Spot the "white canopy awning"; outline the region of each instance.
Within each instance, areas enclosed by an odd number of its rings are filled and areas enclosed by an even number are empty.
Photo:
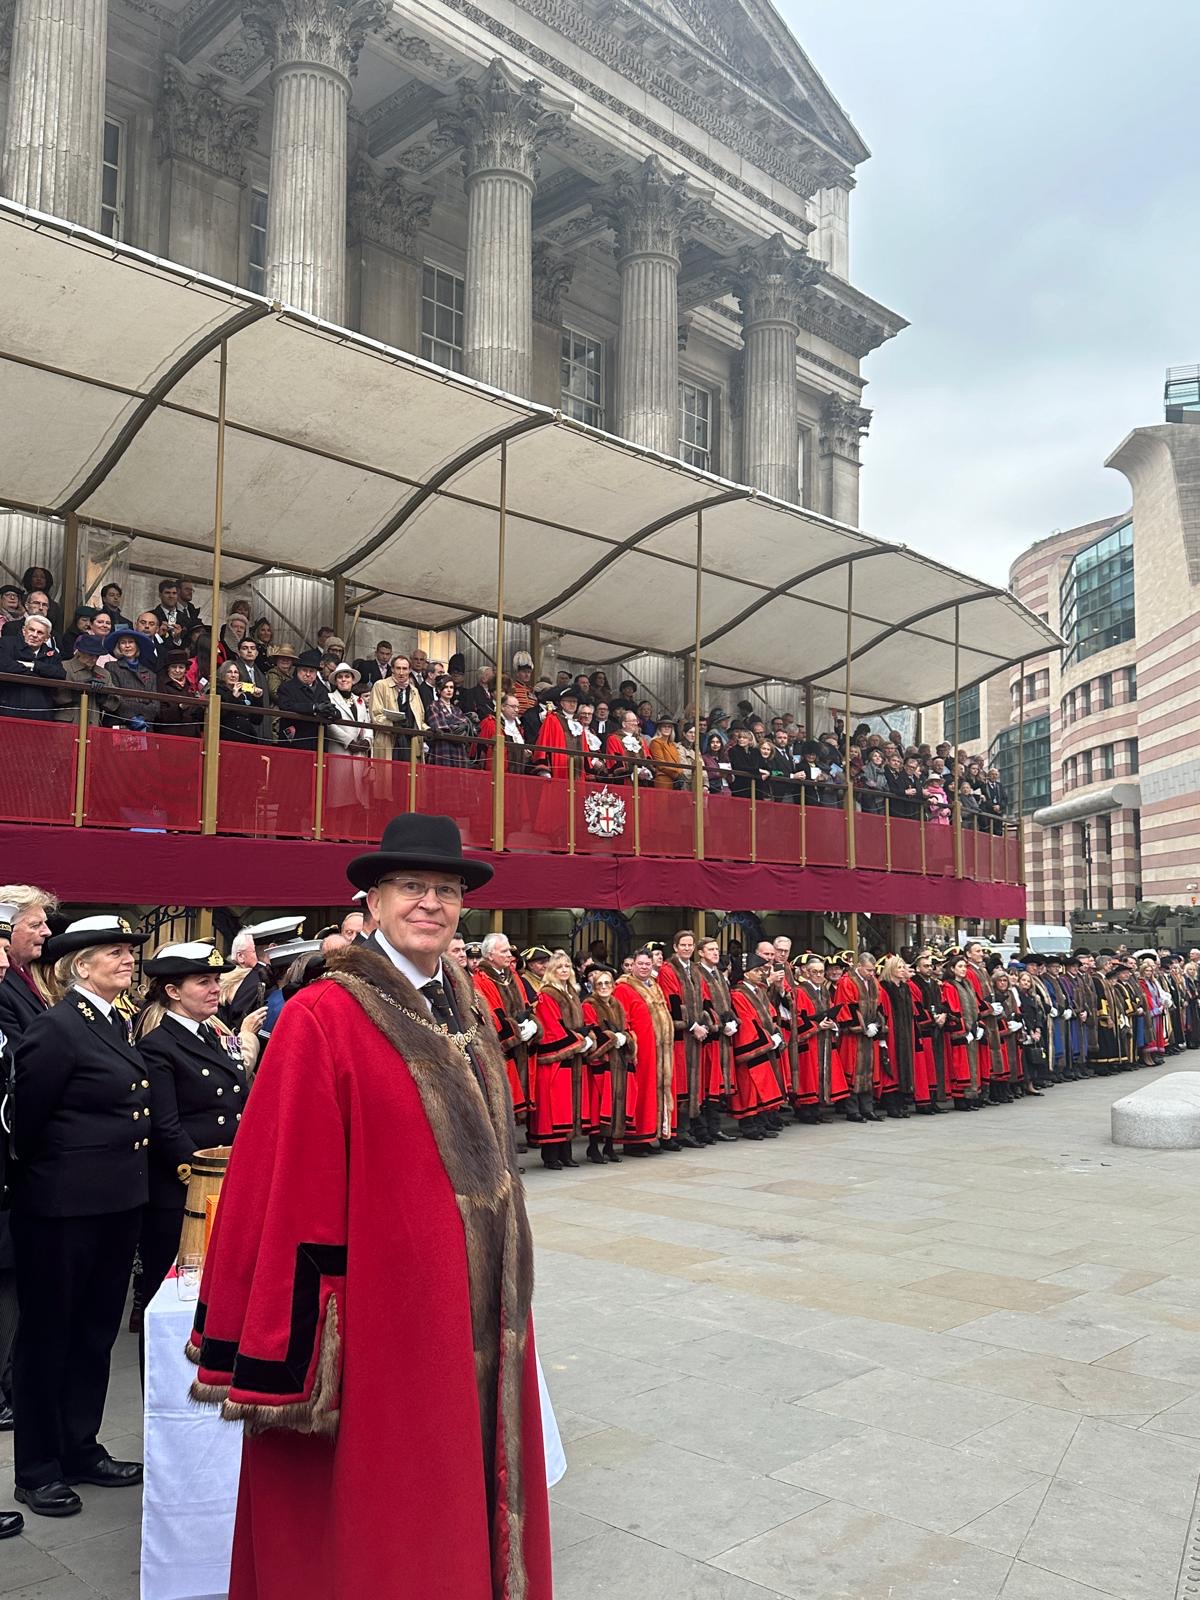
[[[847,570],[853,562],[852,699],[856,711],[935,700],[953,690],[955,607],[960,615],[959,684],[965,686],[1061,641],[1012,596],[901,548],[653,453],[254,295],[0,199],[0,503],[116,529],[132,538],[131,561],[152,569],[177,570],[186,548],[198,573],[212,560],[220,344],[228,348],[223,544],[226,582],[276,567],[343,578],[370,593],[371,614],[438,630],[496,610],[501,443],[507,454],[505,615],[561,632],[563,657],[601,662],[633,650],[688,653],[694,645],[697,512],[703,510],[702,653],[712,685],[790,678],[837,696],[845,691]]]

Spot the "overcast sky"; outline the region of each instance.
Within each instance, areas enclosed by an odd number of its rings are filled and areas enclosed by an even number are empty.
[[[865,529],[1003,583],[1012,557],[1037,537],[1126,509],[1129,486],[1102,462],[1133,427],[1160,421],[1164,368],[1200,361],[1200,129],[1196,88],[1200,59],[1200,3],[1190,0],[1135,6],[1124,0],[927,0],[776,0],[794,33],[872,150],[851,200],[851,276],[857,287],[905,315],[913,326],[865,361],[866,402],[876,414],[864,451],[861,521]]]

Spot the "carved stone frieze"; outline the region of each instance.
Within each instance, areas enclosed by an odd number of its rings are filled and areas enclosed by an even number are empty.
[[[271,44],[275,65],[304,64],[323,66],[347,76],[351,75],[367,35],[382,23],[390,11],[390,0],[257,0],[247,13],[247,21],[263,28]]]
[[[575,261],[543,241],[536,241],[532,253],[532,274],[533,316],[539,321],[557,326],[561,321],[561,303],[570,287],[575,269]]]
[[[268,57],[270,50],[269,32],[258,19],[250,18],[242,28],[213,59],[213,66],[219,73],[244,83]]]
[[[630,127],[637,128],[798,231],[810,233],[815,225],[804,215],[788,207],[715,160],[672,129],[601,87],[593,79],[481,9],[473,0],[443,0],[448,7],[620,117]],[[616,38],[561,0],[525,0],[526,8],[634,82],[655,88],[656,95],[685,114],[690,120],[723,138],[733,148],[743,148],[745,129],[731,120],[720,130],[712,128],[712,110],[701,97],[688,94],[686,106],[671,89],[680,90],[677,81],[662,73],[662,87],[647,84],[648,65],[637,52],[626,49],[615,51]],[[797,193],[809,198],[819,185],[811,178],[798,185],[799,173],[776,172]],[[789,135],[794,149],[795,129]]]
[[[801,310],[824,273],[824,266],[804,250],[791,245],[778,233],[760,243],[744,247],[738,256],[728,283],[741,304],[744,327],[762,321],[794,322],[799,327]]]
[[[161,159],[184,157],[238,182],[244,178],[246,150],[256,145],[260,113],[258,107],[247,103],[235,104],[221,95],[221,78],[210,73],[195,81],[187,76],[178,63],[168,60],[165,67],[155,117],[156,140]]]
[[[593,211],[614,229],[617,258],[643,254],[660,254],[678,258],[683,240],[705,216],[713,194],[695,187],[684,174],[671,172],[652,154],[638,168],[618,173],[592,202]]]
[[[379,172],[368,160],[362,159],[352,175],[348,187],[347,223],[350,240],[371,242],[403,255],[414,255],[418,234],[428,226],[435,200],[431,194],[409,188],[395,167]]]
[[[0,72],[7,73],[10,67],[15,8],[15,0],[0,0]]]
[[[401,58],[446,80],[452,80],[461,70],[461,64],[456,60],[421,36],[406,32],[399,24],[383,27],[380,36],[382,41],[398,54]]]
[[[820,294],[807,301],[800,316],[800,324],[808,331],[860,360],[887,341],[897,330],[842,304],[830,294]]]
[[[497,56],[480,77],[459,79],[457,99],[438,118],[439,133],[453,135],[462,143],[464,174],[469,177],[479,171],[499,170],[517,173],[531,182],[536,181],[538,153],[548,140],[562,134],[572,107],[571,102],[548,94],[537,79],[522,79]]]
[[[855,462],[859,461],[861,438],[869,428],[873,412],[846,399],[836,391],[830,391],[822,404],[819,449],[822,454],[837,454]]]

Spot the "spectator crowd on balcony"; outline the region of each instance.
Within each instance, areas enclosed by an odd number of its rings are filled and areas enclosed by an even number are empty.
[[[947,743],[905,745],[900,733],[880,734],[862,722],[847,735],[840,719],[824,732],[808,728],[792,713],[758,715],[750,701],[738,701],[733,716],[717,701],[697,718],[658,710],[630,678],[611,684],[604,669],[539,679],[529,652],[517,651],[496,698],[496,671],[485,665],[469,684],[462,655],[436,662],[421,648],[402,654],[382,637],[369,657],[348,661],[345,640],[322,626],[315,647],[298,651],[244,600],[234,600],[216,639],[216,685],[222,739],[316,750],[322,723],[328,755],[425,760],[449,768],[490,767],[502,742],[508,772],[551,778],[691,790],[699,778],[707,793],[771,803],[845,807],[848,783],[861,812],[949,826],[957,810],[963,827],[1001,834],[1010,800],[996,770]],[[73,722],[80,714],[80,691],[87,691],[89,722],[136,731],[196,736],[204,720],[213,639],[186,579],[163,578],[156,607],[126,617],[121,585],[106,583],[98,606],[77,607],[65,628],[50,572],[35,566],[17,583],[0,586],[0,715]],[[365,779],[343,773],[332,805],[352,804]]]

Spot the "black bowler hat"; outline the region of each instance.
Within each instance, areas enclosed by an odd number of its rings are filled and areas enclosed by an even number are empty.
[[[353,858],[347,868],[347,876],[356,889],[374,888],[382,876],[395,869],[409,869],[460,877],[469,891],[480,888],[494,876],[494,869],[481,859],[464,856],[459,828],[452,817],[408,813],[392,818],[384,830],[379,850]]]
[[[322,651],[315,649],[311,649],[300,654],[296,661],[296,668],[311,668],[319,671],[323,660]]]

